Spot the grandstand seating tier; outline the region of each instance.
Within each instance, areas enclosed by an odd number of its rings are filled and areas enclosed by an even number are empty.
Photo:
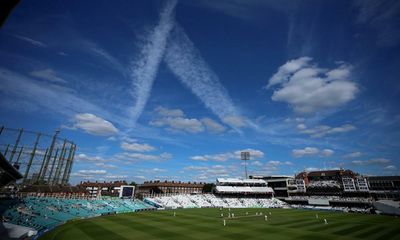
[[[279,208],[285,206],[285,203],[277,199],[273,198],[232,198],[224,197],[220,198],[212,194],[195,195],[185,194],[180,195],[168,196],[152,197],[146,198],[146,201],[152,202],[165,208],[197,208],[212,207],[235,208],[247,208],[252,207],[259,208],[257,207],[266,208]]]
[[[50,229],[69,220],[80,218],[87,218],[106,214],[128,212],[133,212],[145,209],[153,209],[154,207],[148,204],[138,200],[118,199],[72,199],[27,197],[22,199],[0,200],[3,219],[14,224],[33,228],[39,231],[46,229]]]

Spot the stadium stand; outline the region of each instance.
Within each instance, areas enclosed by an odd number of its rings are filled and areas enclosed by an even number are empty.
[[[289,182],[294,180],[293,176],[283,175],[278,175],[258,176],[252,176],[252,175],[248,177],[251,179],[261,179],[265,181],[266,181],[267,185],[273,189],[274,193],[274,197],[281,199],[282,198],[288,197],[288,190]]]
[[[370,176],[366,178],[369,188],[369,192],[374,199],[391,199],[393,200],[400,199],[400,176]]]
[[[202,192],[205,183],[199,182],[192,182],[170,181],[164,181],[157,180],[153,181],[146,181],[142,184],[139,184],[137,190],[137,194],[145,197],[150,196],[156,194],[197,194]]]
[[[270,208],[283,207],[285,203],[272,197],[274,192],[272,188],[268,187],[266,182],[261,179],[250,179],[228,178],[218,178],[216,181],[215,194],[189,194],[163,195],[153,196],[145,198],[145,201],[153,205],[165,208],[204,208],[211,207],[234,208],[244,208],[259,207]]]
[[[266,181],[259,179],[250,179],[228,178],[217,178],[215,192],[220,195],[237,195],[239,196],[244,194],[246,195],[263,196],[268,195],[273,196],[274,192],[272,188],[268,187]]]
[[[375,184],[369,184],[369,178],[364,178],[355,174],[348,170],[334,170],[314,172],[301,173],[294,179],[284,179],[286,183],[288,196],[276,198],[274,191],[264,179],[218,178],[214,187],[210,193],[200,193],[201,183],[163,182],[157,181],[148,183],[152,190],[156,186],[159,190],[150,192],[143,192],[139,195],[149,195],[142,200],[144,201],[101,196],[97,194],[91,195],[85,187],[37,185],[29,185],[19,189],[19,193],[14,193],[0,199],[0,212],[3,223],[16,229],[19,234],[37,231],[39,234],[71,220],[113,214],[146,210],[186,208],[295,208],[318,210],[326,210],[365,213],[383,213],[395,215],[399,214],[398,202],[378,201],[368,193],[372,190],[387,195],[381,188],[388,188],[395,193],[398,189],[398,177],[373,178]],[[183,187],[189,185],[189,190]],[[276,185],[277,189],[282,186]]]
[[[338,169],[340,170],[326,170],[306,172],[302,172],[296,175],[295,179],[289,181],[288,192],[289,198],[285,199],[291,200],[296,196],[326,196],[332,199],[334,195],[344,199],[348,197],[359,198],[370,198],[368,185],[367,183],[367,179],[349,170]]]
[[[391,215],[396,215],[400,216],[400,203],[399,201],[387,200],[380,200],[375,202],[374,203],[374,207],[379,211],[386,214]]]
[[[27,197],[23,198],[0,199],[0,203],[3,221],[10,223],[27,227],[40,231],[47,229],[50,229],[67,221],[75,219],[92,217],[117,213],[141,211],[142,210],[154,209],[154,207],[139,200],[120,199],[116,198],[96,199],[76,199],[40,197]]]
[[[154,203],[164,208],[204,208],[211,207],[234,208],[281,208],[286,205],[284,202],[274,198],[249,198],[221,197],[211,194],[194,195],[186,194],[182,194],[180,195],[168,196],[150,197],[146,198],[145,201]]]

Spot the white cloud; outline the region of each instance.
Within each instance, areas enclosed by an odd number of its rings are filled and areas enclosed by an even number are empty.
[[[83,153],[82,153],[75,155],[75,159],[76,161],[87,162],[96,162],[104,160],[100,157],[96,156],[92,157],[87,155]]]
[[[98,175],[105,174],[108,172],[105,170],[79,170],[78,173],[85,174],[94,174]]]
[[[170,131],[179,130],[191,133],[198,133],[204,131],[204,127],[202,123],[198,120],[194,118],[171,117],[166,117],[164,118],[158,119],[150,122],[150,125],[154,126],[161,127],[167,126]]]
[[[183,117],[185,116],[184,112],[180,109],[170,109],[160,106],[155,109],[155,110],[158,114],[159,115],[165,117]]]
[[[332,156],[334,153],[334,151],[330,149],[323,149],[321,152],[321,156],[326,157]]]
[[[222,121],[228,125],[229,125],[235,128],[240,128],[246,126],[246,123],[243,117],[237,116],[227,116],[222,118]]]
[[[125,142],[132,143],[138,142],[138,140],[137,139],[126,136],[122,136],[121,139],[122,140]]]
[[[293,165],[292,164],[291,162],[287,161],[282,161],[270,160],[272,161],[268,161],[261,169],[265,172],[263,173],[261,172],[260,174],[272,174],[274,172],[278,172],[281,166],[285,167]]]
[[[357,158],[362,156],[362,153],[358,151],[359,152],[354,152],[347,154],[342,157],[346,158]]]
[[[80,153],[75,156],[75,160],[78,162],[91,163],[98,164],[98,166],[106,168],[113,168],[113,166],[107,163],[111,162],[115,162],[117,160],[112,157],[105,157],[97,155],[93,156],[90,156],[83,153]]]
[[[303,123],[297,125],[297,128],[301,133],[310,135],[312,137],[321,137],[338,133],[343,133],[355,130],[356,129],[353,125],[347,124],[337,127],[332,127],[325,125],[320,125],[313,128],[309,128]]]
[[[297,117],[295,118],[286,118],[284,121],[284,122],[289,123],[294,122],[301,123],[305,122],[305,118]]]
[[[51,82],[60,83],[64,83],[68,82],[58,76],[57,75],[55,71],[52,69],[48,68],[46,69],[35,71],[30,72],[30,76],[31,75],[38,78],[50,81]]]
[[[254,161],[250,163],[252,164],[250,165],[257,166],[262,166],[263,164],[259,161]]]
[[[292,155],[297,158],[306,156],[310,156],[317,155],[319,153],[319,149],[314,147],[306,147],[303,149],[293,149],[292,151]]]
[[[308,128],[307,127],[304,123],[302,123],[297,125],[297,129],[302,131]]]
[[[241,157],[241,152],[250,152],[250,158],[253,159],[259,159],[263,157],[264,157],[264,153],[262,151],[248,148],[250,149],[246,149],[229,152],[215,154],[211,154],[199,155],[190,157],[190,159],[197,161],[214,161],[223,162],[232,159],[240,159]]]
[[[221,84],[217,75],[211,69],[201,56],[199,52],[181,27],[176,24],[170,36],[166,50],[165,61],[168,67],[177,77],[181,82],[185,85],[202,101],[204,105],[220,118],[220,120],[233,128],[238,129],[237,125],[232,124],[232,122],[223,120],[227,117],[239,116],[225,88]]]
[[[185,117],[185,113],[180,109],[171,109],[159,106],[155,110],[158,116],[157,118],[149,122],[150,125],[158,127],[165,127],[171,131],[182,131],[190,133],[196,133],[203,132],[206,126],[208,133],[220,133],[226,131],[225,127],[221,124],[210,118],[205,117],[200,120],[195,118],[189,118]]]
[[[205,174],[215,176],[227,175],[229,170],[224,166],[220,165],[216,165],[212,166],[208,169],[204,171]]]
[[[147,37],[146,42],[143,43],[140,50],[139,58],[131,64],[130,71],[133,89],[131,94],[135,101],[133,108],[131,110],[132,123],[135,124],[142,112],[147,102],[155,78],[157,74],[158,68],[165,51],[169,34],[174,25],[174,11],[177,1],[175,0],[171,0],[166,3],[164,8],[160,11],[160,18],[157,26],[151,31]]]
[[[73,177],[77,177],[85,180],[98,179],[100,178],[98,177],[103,177],[108,172],[105,170],[79,170],[76,172],[71,173],[72,178]]]
[[[167,170],[165,169],[155,168],[151,168],[153,169],[143,169],[139,170],[139,172],[147,174],[158,174],[163,172],[167,172]]]
[[[188,167],[184,167],[184,170],[192,171],[193,170],[204,170],[208,169],[208,167],[202,166],[186,166]]]
[[[133,153],[123,152],[125,153],[121,153],[114,156],[119,159],[119,160],[131,162],[142,161],[153,161],[157,162],[160,161],[164,161],[168,160],[172,158],[172,154],[164,152],[165,153],[157,154],[149,154],[137,153]]]
[[[194,156],[191,157],[192,160],[201,161],[217,161],[221,162],[226,161],[235,157],[233,153],[229,152],[225,153],[213,154],[210,154]]]
[[[121,144],[121,148],[128,151],[145,152],[153,151],[157,149],[156,148],[148,144],[144,143],[142,144],[138,143],[134,143],[122,142]]]
[[[384,158],[372,158],[374,159],[364,160],[355,160],[351,162],[355,165],[363,166],[370,165],[382,165],[391,163],[391,160]]]
[[[350,78],[352,67],[344,63],[333,69],[326,69],[320,68],[311,63],[312,58],[305,57],[289,61],[280,67],[278,71],[271,77],[267,87],[277,85],[281,86],[273,92],[272,100],[285,102],[292,106],[295,112],[302,113],[313,113],[321,110],[325,110],[342,105],[354,99],[358,91],[358,87]]]
[[[114,135],[118,133],[118,129],[111,123],[110,122],[90,113],[82,113],[80,114],[76,114],[74,118],[73,128],[78,128],[83,130],[88,133],[93,135],[104,136],[110,136]]]
[[[217,122],[209,118],[202,118],[201,121],[206,127],[208,131],[208,132],[215,133],[220,133],[225,132],[226,128],[224,126]]]
[[[103,163],[104,162],[99,162],[95,163],[96,166],[102,168],[109,169],[113,169],[118,168],[116,165]]]
[[[267,86],[267,88],[271,87],[271,86],[284,83],[288,81],[290,76],[290,75],[304,67],[309,65],[308,64],[313,59],[309,57],[302,57],[297,59],[291,60],[287,62],[279,68],[277,72],[271,77]]]
[[[267,164],[267,166],[273,166],[288,165],[292,165],[292,163],[288,161],[283,162],[281,161],[268,161]]]
[[[388,170],[393,171],[391,170],[395,170],[398,168],[394,165],[389,165],[385,167],[384,166],[384,170]]]
[[[210,160],[211,156],[210,158],[210,155],[204,155],[202,156],[199,155],[190,157],[192,160],[199,161],[206,161]]]
[[[258,159],[264,157],[265,153],[259,150],[248,148],[246,149],[238,150],[234,152],[235,156],[235,158],[240,159],[241,157],[241,152],[249,152],[250,154],[250,159]]]
[[[104,176],[106,179],[111,180],[127,180],[125,179],[129,176],[125,175],[108,175]]]
[[[293,149],[292,152],[293,157],[298,158],[306,156],[314,156],[327,157],[332,156],[334,153],[334,151],[330,149],[325,149],[321,150],[315,147],[306,147],[303,149]]]
[[[108,137],[107,140],[112,141],[117,141],[117,138],[114,136],[110,136],[112,137]]]

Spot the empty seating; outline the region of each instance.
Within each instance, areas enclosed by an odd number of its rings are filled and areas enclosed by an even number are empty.
[[[213,207],[236,208],[250,208],[254,207],[271,208],[275,208],[282,207],[286,204],[278,199],[272,198],[233,198],[225,197],[221,198],[211,194],[194,195],[182,194],[183,195],[167,196],[163,196],[150,198],[146,198],[147,201],[153,202],[163,207],[168,208],[196,208]]]
[[[155,208],[139,200],[115,199],[73,199],[47,198],[27,197],[22,199],[0,200],[0,206],[2,206],[3,211],[3,219],[11,223],[33,228],[39,231],[52,228],[69,220],[80,218],[85,218],[97,216],[104,214],[127,212],[132,212],[140,210]]]

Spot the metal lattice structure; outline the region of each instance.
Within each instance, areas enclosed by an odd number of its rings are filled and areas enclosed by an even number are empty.
[[[15,129],[2,126],[0,129],[0,151],[5,157],[23,176],[22,182],[26,184],[33,184],[62,185],[68,184],[70,176],[76,149],[76,144],[64,138],[59,137],[60,130],[56,130],[53,135],[21,129]]]
[[[241,160],[245,161],[245,179],[249,178],[248,177],[247,168],[247,161],[250,160],[250,152],[246,151],[247,152],[241,152]]]

